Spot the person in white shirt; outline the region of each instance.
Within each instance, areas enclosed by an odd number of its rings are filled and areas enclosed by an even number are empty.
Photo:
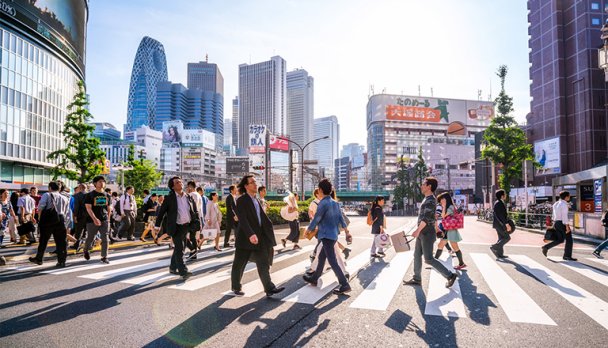
[[[25,188],[20,190],[20,196],[17,203],[17,214],[19,218],[19,223],[22,225],[31,224],[29,223],[37,224],[34,214],[36,208],[36,204],[34,199],[30,195],[29,189]],[[28,233],[23,235],[20,234],[21,238],[20,245],[23,241],[23,236],[26,236],[28,240],[28,244],[37,243],[33,232]],[[34,229],[35,232],[35,226]]]
[[[187,259],[197,259],[197,251],[196,234],[201,232],[204,224],[204,219],[205,215],[203,212],[203,199],[201,195],[196,191],[196,183],[193,181],[189,181],[187,184],[186,191],[192,198],[195,203],[197,212],[201,223],[200,227],[198,231],[189,231],[190,238],[186,242],[186,246],[190,249],[190,253]]]
[[[135,219],[137,207],[134,195],[134,188],[131,186],[127,186],[125,192],[120,199],[120,207],[121,209],[120,214],[122,218],[121,223],[118,234],[118,238],[122,238],[123,233],[126,233],[127,240],[134,241]]]
[[[569,224],[568,213],[570,197],[570,193],[567,191],[563,191],[559,193],[560,199],[559,201],[553,204],[553,211],[552,216],[556,235],[556,239],[542,247],[542,252],[544,256],[547,256],[548,250],[564,242],[565,240],[565,247],[563,257],[564,260],[571,261],[576,261],[578,260],[572,257],[573,241],[571,228]]]

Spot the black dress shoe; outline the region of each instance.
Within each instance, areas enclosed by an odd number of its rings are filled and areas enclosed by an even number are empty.
[[[412,279],[403,281],[403,284],[406,285],[415,286],[419,286],[421,285],[421,281],[417,280],[413,278]]]
[[[578,259],[570,257],[563,257],[563,260],[570,261],[577,261]]]
[[[170,269],[169,272],[170,274],[179,275],[179,272],[176,270]]]
[[[61,268],[67,267],[66,266],[65,260],[64,262],[58,262],[56,265],[56,267]]]
[[[542,254],[546,257],[547,257],[548,250],[544,247],[542,247],[541,250],[542,250]]]
[[[108,264],[110,263],[108,259],[106,258],[108,257],[104,257],[99,260],[103,263]]]
[[[186,280],[190,278],[193,274],[193,273],[187,271],[185,272],[180,273],[180,276],[184,279],[182,280]]]
[[[457,274],[456,273],[452,273],[452,274],[448,279],[446,283],[446,288],[451,288],[456,280],[457,276]]]
[[[317,281],[314,280],[310,277],[306,275],[304,275],[303,278],[303,280],[311,285],[316,286],[317,286]]]
[[[285,290],[285,287],[274,287],[276,288],[272,289],[268,292],[266,292],[266,295],[267,297],[271,297],[275,294],[277,294]]]
[[[241,290],[231,290],[233,291],[233,295],[239,297],[241,297],[245,295],[245,293]]]
[[[345,294],[351,291],[351,287],[349,286],[342,288],[337,288],[332,291],[333,294],[340,295]]]
[[[29,257],[29,261],[38,265],[42,265],[44,263],[40,260],[39,260],[35,257]]]

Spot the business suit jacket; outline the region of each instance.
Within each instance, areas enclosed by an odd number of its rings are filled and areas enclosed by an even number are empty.
[[[497,200],[494,204],[493,209],[493,228],[499,228],[506,229],[506,226],[508,218],[506,207],[505,203],[501,200]]]
[[[80,219],[82,218],[86,218],[87,214],[84,201],[85,199],[85,195],[83,192],[79,192],[73,195],[74,203],[73,214],[76,218]]]
[[[226,203],[227,217],[230,221],[234,221],[234,219],[233,219],[236,214],[236,206],[234,198],[232,194],[229,194],[226,199]]]
[[[171,236],[176,232],[177,226],[178,211],[177,198],[175,191],[171,190],[169,194],[165,199],[158,212],[157,217],[155,224],[156,227],[160,227],[164,219],[166,219],[166,233]],[[195,203],[191,196],[184,192],[184,194],[188,197],[188,201],[190,206],[190,221],[198,218],[198,214]]]
[[[246,193],[237,198],[236,212],[239,222],[235,236],[235,246],[237,249],[256,250],[263,249],[262,247],[270,248],[276,246],[276,241],[273,229],[272,223],[260,205],[261,226],[258,220],[257,213],[252,199],[250,195]],[[254,233],[259,241],[257,245],[252,244],[249,239]]]

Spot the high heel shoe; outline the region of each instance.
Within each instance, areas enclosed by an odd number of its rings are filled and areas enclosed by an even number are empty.
[[[219,252],[220,252],[223,250],[217,246],[213,248],[215,249],[215,250]]]

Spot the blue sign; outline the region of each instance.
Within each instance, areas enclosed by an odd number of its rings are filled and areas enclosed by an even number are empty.
[[[460,195],[461,190],[460,192],[460,190],[455,190],[454,193],[454,195]]]
[[[225,196],[230,194],[230,192],[229,187],[224,187],[223,190],[223,195]]]
[[[602,189],[603,179],[596,179],[598,180],[594,180],[594,198],[595,212],[598,213],[602,213]]]

